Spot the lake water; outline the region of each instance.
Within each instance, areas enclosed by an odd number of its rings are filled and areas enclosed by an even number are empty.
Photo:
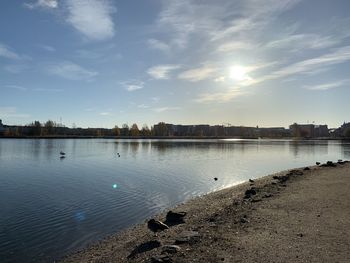
[[[140,222],[165,209],[193,197],[240,183],[249,179],[290,168],[311,165],[318,161],[350,159],[350,143],[335,141],[250,140],[135,140],[89,139],[0,139],[0,262],[52,262],[69,252]],[[60,160],[60,151],[66,152],[66,158]],[[218,181],[214,181],[213,177],[218,177]]]

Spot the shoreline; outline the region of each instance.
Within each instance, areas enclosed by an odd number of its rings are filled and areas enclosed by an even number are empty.
[[[334,141],[338,140],[343,141],[350,141],[350,138],[344,137],[321,137],[309,138],[287,137],[251,137],[229,136],[203,136],[201,137],[191,136],[139,136],[135,137],[131,136],[74,136],[64,136],[0,136],[0,140],[3,139],[105,139],[128,140],[223,140],[227,139],[250,140],[279,140],[284,141],[282,140],[301,141]]]
[[[146,221],[119,233],[108,237],[81,250],[66,256],[59,262],[219,262],[349,262],[350,258],[350,222],[349,218],[350,210],[349,198],[350,180],[350,163],[342,163],[332,167],[310,166],[310,171],[302,168],[288,170],[269,175],[228,188],[194,198],[173,208],[174,211],[186,211],[185,223],[172,226],[167,230],[160,232],[156,236],[148,230]],[[167,210],[154,218],[164,221]]]

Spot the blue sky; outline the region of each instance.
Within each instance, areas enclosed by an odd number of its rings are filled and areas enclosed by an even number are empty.
[[[146,124],[150,125],[162,121],[178,124],[226,124],[251,126],[287,126],[292,123],[325,123],[332,127],[337,127],[345,121],[349,121],[350,103],[350,2],[346,0],[172,0],[28,0],[24,1],[2,0],[0,4],[0,118],[7,124],[26,124],[34,120],[45,121],[50,119],[63,122],[66,126],[99,127],[109,128],[126,123]]]

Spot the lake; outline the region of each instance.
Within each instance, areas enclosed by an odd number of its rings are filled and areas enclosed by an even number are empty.
[[[140,222],[163,210],[193,197],[228,187],[253,178],[257,178],[278,171],[291,168],[312,165],[317,161],[350,159],[350,142],[315,140],[302,141],[284,140],[126,140],[100,139],[0,139],[0,262],[53,262],[69,252]],[[66,158],[60,158],[60,151],[66,152]],[[219,177],[215,182],[213,177]]]

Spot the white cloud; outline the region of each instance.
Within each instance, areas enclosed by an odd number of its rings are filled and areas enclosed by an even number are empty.
[[[288,35],[280,39],[272,41],[266,44],[266,47],[271,48],[281,48],[288,49],[291,51],[295,51],[304,50],[305,48],[312,49],[321,49],[331,47],[341,42],[341,39],[334,36],[322,36],[315,34],[291,34],[293,35]]]
[[[218,70],[214,67],[210,66],[204,66],[202,67],[193,69],[185,71],[179,74],[178,77],[179,79],[186,80],[193,82],[197,82],[203,80],[213,77],[213,74]]]
[[[166,64],[164,65],[160,65],[152,67],[147,70],[147,72],[152,78],[157,79],[169,79],[170,77],[170,73],[175,70],[180,68],[181,67],[180,65],[172,64]]]
[[[16,85],[5,85],[5,87],[12,89],[14,89],[20,91],[25,91],[29,90],[25,87]]]
[[[99,115],[104,116],[110,116],[111,114],[111,112],[100,112]]]
[[[131,92],[134,91],[139,90],[144,88],[144,85],[145,83],[141,81],[130,80],[132,81],[121,82],[121,83],[127,91]]]
[[[148,39],[147,42],[150,48],[163,51],[164,52],[168,52],[170,50],[170,46],[164,42],[161,41],[156,39]]]
[[[204,41],[208,42],[224,41],[233,39],[246,40],[258,35],[266,25],[270,24],[277,17],[282,13],[296,5],[300,0],[265,0],[263,5],[258,0],[215,1],[176,0],[178,1],[164,1],[162,10],[158,18],[157,23],[158,28],[170,38],[169,42],[172,47],[183,48],[187,47],[190,41],[194,39],[193,36],[200,36],[201,44]],[[228,50],[229,46],[220,48],[223,50]]]
[[[199,96],[196,100],[195,98],[195,102],[202,103],[225,103],[230,101],[239,96],[248,94],[238,89],[233,89],[226,92],[225,92],[205,93],[200,95]]]
[[[58,6],[58,0],[37,0],[36,2],[28,3],[24,3],[24,6],[30,9],[41,8],[57,8]]]
[[[22,57],[13,51],[7,46],[1,43],[0,44],[0,57],[2,57],[13,60],[20,60],[21,58]]]
[[[98,74],[98,72],[85,69],[85,68],[72,62],[66,61],[68,62],[64,62],[49,66],[48,71],[50,74],[60,76],[60,77],[72,80],[81,80],[90,81],[94,79]]]
[[[149,106],[144,104],[141,104],[136,107],[140,108],[145,109],[149,108]]]
[[[333,50],[332,52],[321,55],[318,57],[301,61],[282,68],[270,74],[255,80],[255,81],[250,84],[255,84],[270,80],[278,79],[288,77],[292,75],[303,74],[312,74],[315,72],[322,72],[322,69],[329,68],[329,66],[338,64],[350,61],[350,46],[345,46]]]
[[[30,116],[29,114],[25,114],[19,113],[18,114],[17,109],[18,108],[10,106],[12,107],[0,107],[0,116],[2,116],[4,118],[21,118],[26,119],[24,118],[29,118]]]
[[[164,112],[167,111],[179,110],[182,108],[178,107],[162,107],[158,108],[155,108],[152,110],[158,113]]]
[[[331,89],[343,86],[346,84],[348,84],[350,81],[349,79],[345,79],[343,80],[337,81],[329,83],[314,85],[305,85],[304,88],[307,89],[315,91],[322,91]]]
[[[53,47],[48,45],[41,44],[37,46],[49,52],[54,52],[57,50]]]
[[[63,89],[47,88],[37,88],[33,89],[34,91],[39,92],[59,92],[63,91]]]
[[[108,39],[113,37],[115,33],[113,19],[112,15],[116,10],[109,0],[67,0],[67,7],[69,12],[67,20],[73,27],[85,36],[90,39],[95,40],[103,40]]]
[[[14,74],[18,74],[20,73],[28,67],[27,65],[19,64],[12,64],[4,66],[4,69],[9,72]]]
[[[220,45],[219,46],[217,49],[217,51],[222,52],[228,52],[240,50],[248,50],[254,48],[254,45],[250,43],[241,41],[229,41],[231,42],[227,42]]]

